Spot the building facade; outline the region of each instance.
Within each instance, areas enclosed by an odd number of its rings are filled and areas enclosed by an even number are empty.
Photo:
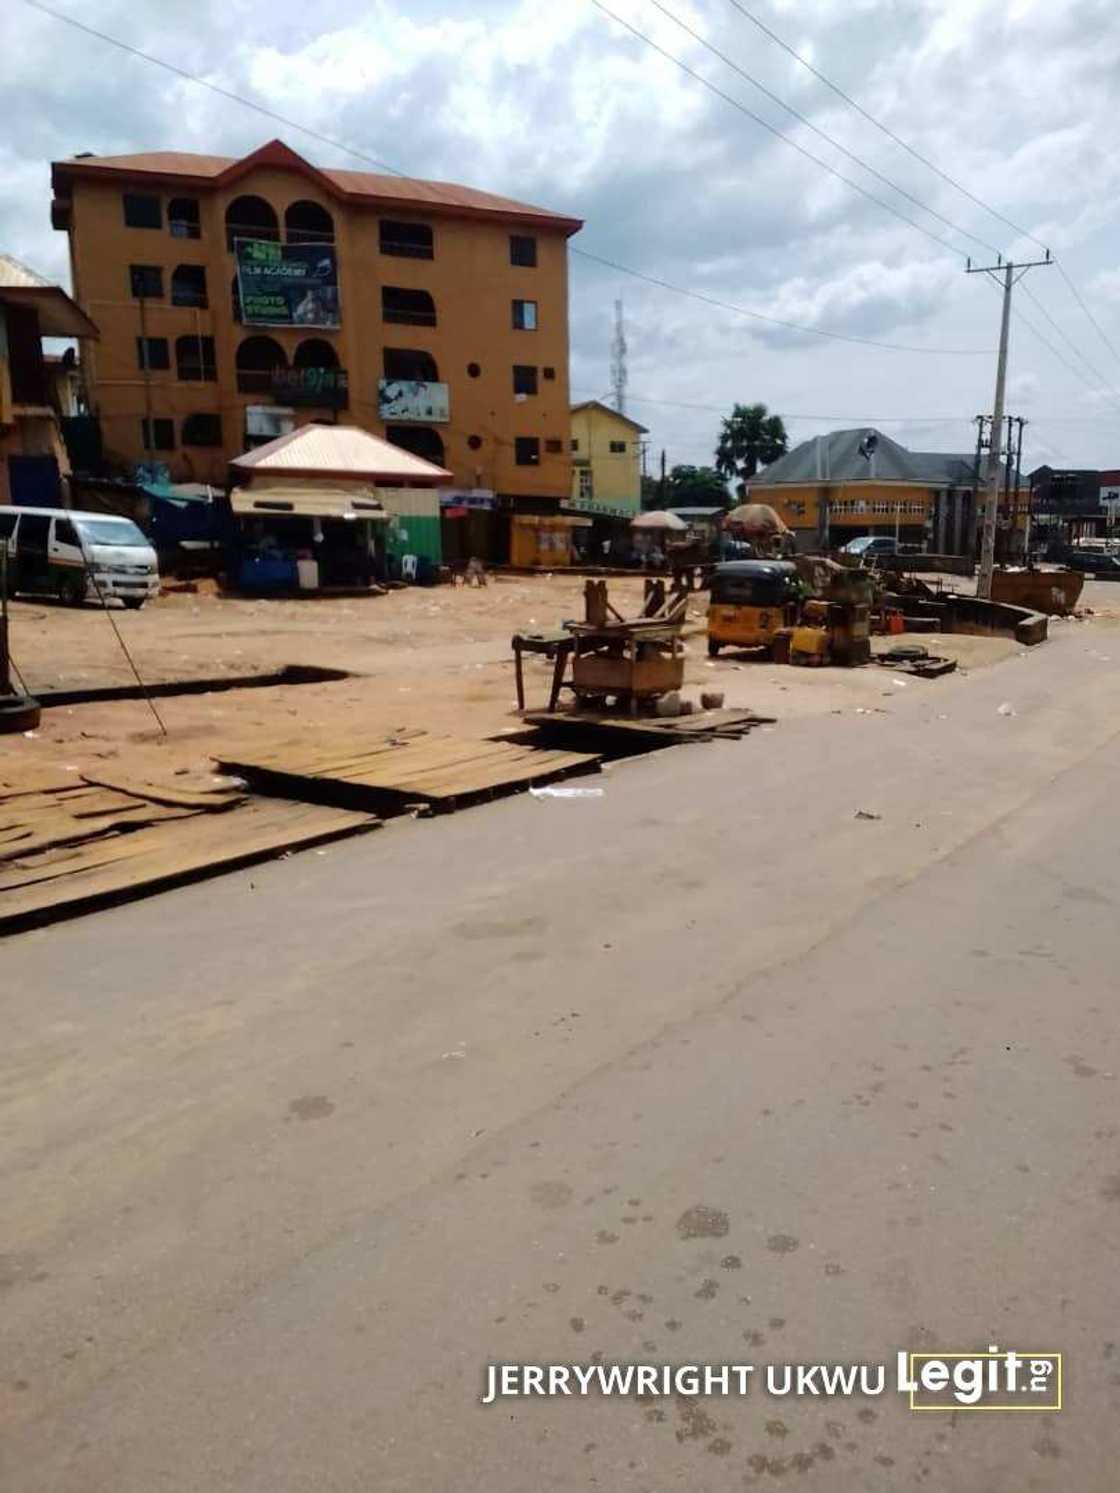
[[[63,500],[63,479],[69,474],[69,464],[61,433],[60,417],[73,415],[71,377],[72,364],[66,368],[63,382],[61,361],[51,361],[42,350],[43,336],[96,339],[97,328],[64,291],[8,255],[0,255],[0,502],[52,507]]]
[[[647,433],[645,427],[598,401],[587,401],[573,405],[571,412],[572,485],[570,506],[586,512],[605,511],[621,515],[637,515],[641,505],[641,437]]]
[[[1036,541],[1060,544],[1091,538],[1108,537],[1115,529],[1120,488],[1119,473],[1094,469],[1057,469],[1044,465],[1030,473],[1032,515]]]
[[[456,487],[515,506],[555,506],[570,493],[567,272],[567,239],[583,225],[577,220],[466,188],[313,166],[277,140],[240,160],[169,152],[113,157],[81,157],[54,163],[52,222],[69,235],[74,295],[101,327],[101,342],[84,356],[85,379],[106,456],[123,466],[164,462],[174,480],[225,483],[231,458],[311,420],[354,424],[451,470]]]
[[[836,548],[857,537],[878,534],[896,537],[903,544],[924,546],[934,553],[970,555],[976,546],[978,517],[976,457],[968,454],[912,452],[882,433],[867,428],[834,432],[805,441],[750,480],[750,500],[770,504],[795,534],[799,549]],[[1001,510],[1015,511],[1015,494],[1001,494]],[[1025,516],[1028,494],[1021,492],[1021,511]]]

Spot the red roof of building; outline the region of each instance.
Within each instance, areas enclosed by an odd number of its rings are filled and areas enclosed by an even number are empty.
[[[583,225],[581,220],[466,186],[372,172],[315,167],[278,139],[241,158],[163,151],[111,156],[82,156],[52,163],[52,182],[56,188],[70,177],[116,175],[152,182],[167,182],[194,189],[228,185],[258,166],[296,170],[318,183],[327,194],[353,203],[367,200],[405,208],[423,207],[457,215],[536,221],[575,234]]]

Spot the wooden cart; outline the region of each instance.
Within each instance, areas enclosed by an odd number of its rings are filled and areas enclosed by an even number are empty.
[[[680,688],[684,679],[684,655],[679,622],[650,619],[600,625],[581,623],[569,624],[575,645],[572,657],[571,687],[580,705],[600,705],[611,695],[637,715],[640,701],[648,700]]]

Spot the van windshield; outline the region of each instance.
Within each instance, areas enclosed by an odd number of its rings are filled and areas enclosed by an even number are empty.
[[[83,519],[77,522],[77,527],[82,537],[87,543],[131,547],[148,547],[149,542],[140,529],[129,520],[97,520]]]

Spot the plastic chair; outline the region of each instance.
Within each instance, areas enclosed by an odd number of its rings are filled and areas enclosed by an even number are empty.
[[[406,554],[401,557],[401,571],[402,579],[408,583],[416,583],[418,576],[418,557],[413,554]]]

